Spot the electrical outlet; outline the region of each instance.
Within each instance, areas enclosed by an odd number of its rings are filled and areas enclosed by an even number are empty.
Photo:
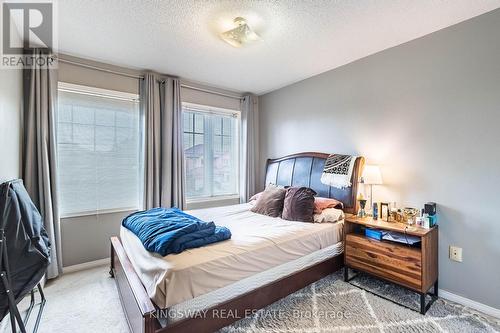
[[[455,246],[450,246],[449,249],[449,257],[450,259],[458,262],[462,262],[462,248]]]

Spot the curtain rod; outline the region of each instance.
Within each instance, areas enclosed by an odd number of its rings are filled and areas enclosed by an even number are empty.
[[[65,63],[95,70],[113,74],[129,77],[131,78],[142,79],[144,78],[144,76],[131,74],[119,71],[112,70],[87,64],[83,63],[59,58],[58,61],[61,62]]]
[[[117,75],[138,79],[144,79],[144,75],[136,75],[118,71],[108,69],[87,64],[70,60],[58,58],[58,61],[69,64],[86,68],[104,72]],[[230,98],[241,100],[244,97],[235,95],[227,94],[220,92],[212,90],[197,87],[186,84],[181,83],[181,87],[187,88],[188,89],[195,90],[208,93]]]
[[[212,90],[201,88],[181,83],[181,87],[187,88],[188,89],[195,90],[212,94],[219,95],[225,97],[226,97],[240,100],[244,98],[241,96],[233,95],[220,92]]]

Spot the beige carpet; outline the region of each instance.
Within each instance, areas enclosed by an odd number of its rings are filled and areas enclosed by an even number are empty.
[[[498,320],[481,314],[454,303],[441,300],[436,301],[425,316],[365,292],[342,281],[340,273],[329,276],[269,306],[252,317],[238,322],[220,331],[237,333],[250,332],[260,333],[275,332],[280,333],[291,332],[295,333],[344,332],[459,332],[500,332],[500,324]],[[61,333],[68,332],[110,333],[129,332],[121,307],[114,280],[109,277],[107,265],[96,268],[69,274],[47,284],[45,289],[47,301],[39,332]],[[409,306],[418,307],[418,298],[399,287],[366,276],[360,278],[358,283],[364,287],[394,298]],[[320,314],[333,311],[346,313],[346,317],[328,318]],[[10,332],[8,320],[4,320],[0,325],[0,332]],[[292,315],[296,312],[312,314],[300,317]],[[282,316],[277,318],[273,315],[278,313]]]
[[[101,333],[116,333],[129,332],[127,324],[121,306],[115,285],[115,281],[109,277],[107,265],[91,269],[68,274],[49,282],[44,289],[47,300],[39,330],[40,333],[63,333],[68,332]],[[10,332],[10,325],[5,319],[0,326],[0,332]],[[21,304],[25,309],[27,304]]]

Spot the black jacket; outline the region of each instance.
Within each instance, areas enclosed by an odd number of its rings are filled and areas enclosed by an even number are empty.
[[[50,242],[44,227],[42,218],[23,185],[23,181],[18,179],[0,184],[0,238],[3,229],[5,236],[5,243],[2,248],[7,253],[0,260],[0,271],[8,270],[11,289],[15,296],[16,300],[22,298],[38,284],[45,273],[50,261]],[[0,278],[0,321],[8,312],[8,306],[5,288]]]

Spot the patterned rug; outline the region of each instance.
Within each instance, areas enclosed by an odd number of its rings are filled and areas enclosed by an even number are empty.
[[[500,332],[500,323],[492,318],[456,304],[439,299],[434,303],[425,316],[363,291],[342,281],[341,273],[337,273],[329,276],[265,308],[252,317],[238,322],[221,330],[222,333],[231,332],[237,333],[250,332],[260,333],[269,332],[283,333],[376,332],[390,333],[395,332],[449,332],[453,333],[484,332]],[[129,332],[119,299],[114,280],[109,277],[107,265],[64,275],[60,278],[52,281],[45,288],[47,303],[38,333],[125,333]],[[379,293],[417,309],[419,305],[419,297],[415,294],[398,287],[367,276],[361,276],[352,281]],[[0,324],[0,333],[9,332],[8,316]]]
[[[308,333],[323,332],[383,332],[387,333],[398,332],[458,332],[463,333],[474,332],[500,332],[500,320],[479,313],[458,304],[439,299],[432,305],[425,316],[387,300],[383,299],[343,281],[340,271],[312,284],[301,290],[259,311],[251,317],[239,321],[219,331],[222,333],[251,332],[259,333],[272,332],[282,333],[287,332],[304,332]],[[415,309],[419,309],[420,301],[419,295],[397,286],[365,275],[360,275],[350,282],[354,284]]]

